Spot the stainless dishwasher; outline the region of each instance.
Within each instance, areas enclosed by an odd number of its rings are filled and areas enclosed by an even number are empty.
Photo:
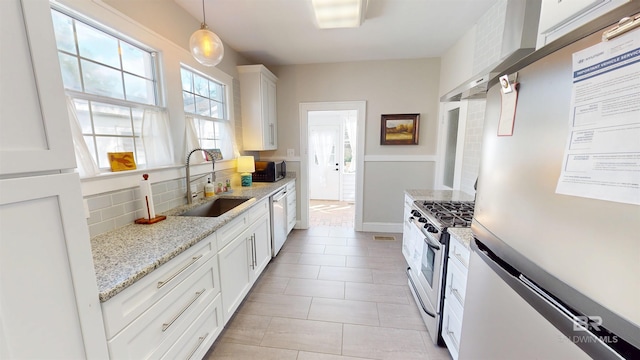
[[[287,193],[285,188],[272,195],[270,199],[271,201],[271,214],[272,248],[272,256],[275,257],[283,246],[287,236],[287,218],[286,213],[287,201],[286,197]]]

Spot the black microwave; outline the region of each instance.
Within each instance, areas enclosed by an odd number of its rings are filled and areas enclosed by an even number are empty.
[[[255,161],[255,171],[252,175],[252,182],[275,182],[282,179],[286,176],[286,163],[283,161]]]

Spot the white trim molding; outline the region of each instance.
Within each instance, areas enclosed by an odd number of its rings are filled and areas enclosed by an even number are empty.
[[[346,101],[342,102],[304,102],[299,104],[300,138],[300,198],[300,228],[305,229],[309,227],[309,175],[308,152],[308,111],[357,110],[357,142],[356,157],[357,161],[356,182],[355,207],[355,213],[354,226],[356,231],[363,231],[363,213],[364,155],[365,131],[366,109],[366,101]]]
[[[437,155],[365,155],[364,160],[366,162],[435,162],[439,159]]]

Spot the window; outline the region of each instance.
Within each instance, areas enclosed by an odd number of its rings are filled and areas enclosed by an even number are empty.
[[[155,53],[111,34],[107,29],[103,30],[52,8],[52,17],[63,81],[67,94],[73,98],[83,135],[94,159],[100,168],[109,168],[107,152],[133,151],[137,165],[146,165],[141,135],[143,114],[146,107],[158,108],[156,65]]]
[[[221,149],[224,158],[229,158],[233,155],[230,153],[231,141],[230,136],[225,136],[228,132],[229,123],[226,110],[225,85],[198,73],[183,66],[181,70],[183,100],[185,113],[193,117],[200,146],[206,149]]]

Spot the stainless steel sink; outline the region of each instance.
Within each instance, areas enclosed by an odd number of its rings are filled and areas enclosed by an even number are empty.
[[[210,217],[217,217],[229,211],[245,202],[251,198],[219,198],[212,201],[197,207],[179,215],[182,216]]]

